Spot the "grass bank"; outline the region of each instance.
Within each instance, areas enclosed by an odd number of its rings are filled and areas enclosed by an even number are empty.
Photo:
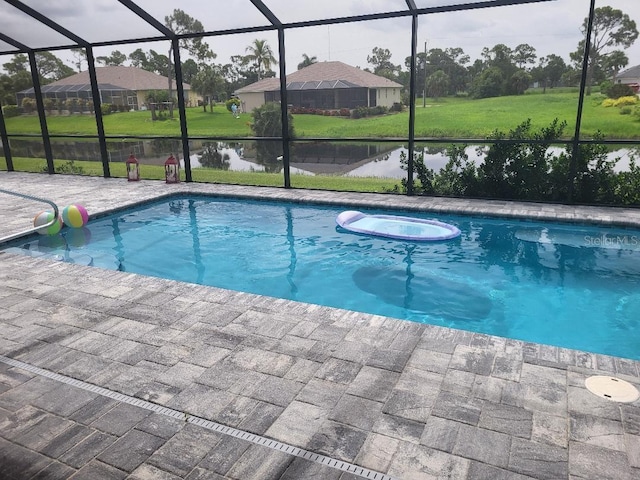
[[[296,188],[360,192],[375,192],[382,193],[390,191],[395,185],[400,184],[399,180],[378,178],[329,176],[323,175],[316,176],[291,174],[291,185]],[[282,173],[228,171],[205,168],[192,169],[192,180],[196,182],[259,186],[284,187],[284,181]],[[84,161],[71,162],[60,160],[53,160],[57,170],[62,169],[65,173],[92,176],[103,176],[102,163],[98,162]],[[15,171],[41,173],[46,172],[46,160],[40,159],[18,157],[12,159]],[[164,166],[146,165],[141,165],[140,170],[142,179],[153,180],[165,180]],[[126,179],[126,167],[124,163],[110,163],[110,170],[111,177]],[[0,157],[0,170],[6,170],[6,163],[4,157]],[[181,179],[185,181],[185,172],[181,170]]]

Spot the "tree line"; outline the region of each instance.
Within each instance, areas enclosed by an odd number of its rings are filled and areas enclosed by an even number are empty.
[[[512,48],[502,43],[482,49],[481,57],[472,62],[462,48],[434,48],[417,54],[415,64],[416,96],[436,98],[451,95],[466,95],[476,98],[521,94],[535,83],[543,89],[580,84],[585,41],[581,40],[567,62],[560,56],[555,54],[539,57],[534,47],[528,44],[519,44]],[[278,63],[272,49],[266,40],[257,39],[245,48],[244,54],[234,55],[227,64],[215,63],[216,55],[201,37],[180,39],[180,47],[190,55],[181,62],[182,79],[205,99],[204,108],[216,101],[227,100],[237,89],[262,79],[276,76],[272,68]],[[635,21],[622,11],[607,6],[595,9],[587,72],[588,94],[591,87],[611,79],[630,61],[624,52],[639,37]],[[130,65],[168,77],[168,98],[173,98],[174,69],[172,45],[166,54],[152,49],[144,51],[140,48],[127,55],[115,49],[110,55],[96,57],[97,64],[107,66]],[[15,93],[33,87],[28,59],[25,54],[19,54],[3,65],[4,73],[0,75],[0,104],[5,105],[15,104]],[[408,103],[411,57],[404,58],[404,66],[393,64],[391,50],[375,46],[367,57],[368,66],[364,69],[404,85],[404,102]],[[82,70],[87,61],[85,49],[73,49],[73,69],[49,51],[36,53],[37,72],[42,86]],[[176,8],[173,14],[165,17],[165,25],[177,34],[205,32],[201,22]],[[304,54],[298,70],[317,62],[317,57]],[[586,17],[580,30],[586,35],[588,21]]]
[[[584,38],[578,44],[575,51],[570,53],[568,64],[561,56],[554,54],[539,57],[534,47],[525,43],[511,47],[501,43],[482,49],[481,57],[472,62],[469,56],[461,48],[431,49],[416,54],[415,71],[418,96],[439,98],[448,95],[464,94],[474,98],[482,98],[521,94],[534,83],[544,89],[565,86],[572,86],[580,84],[585,42]],[[620,10],[607,6],[595,9],[587,71],[588,95],[592,86],[612,79],[630,62],[623,50],[630,47],[638,37],[636,22]],[[391,62],[391,52],[387,49],[376,47],[366,59],[373,67],[372,72],[398,82],[408,88],[410,75],[411,57],[405,57],[404,68]],[[586,17],[581,27],[581,31],[586,38],[588,22]]]

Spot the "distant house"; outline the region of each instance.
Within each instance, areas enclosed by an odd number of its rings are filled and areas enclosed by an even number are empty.
[[[625,84],[630,86],[636,93],[640,93],[640,65],[637,65],[621,72],[615,76],[614,82],[617,84]]]
[[[359,106],[390,106],[401,101],[400,93],[402,85],[396,82],[338,61],[316,63],[295,72],[287,76],[287,102],[292,106],[323,109],[355,108]],[[239,89],[235,92],[248,112],[268,102],[280,102],[280,80],[276,78],[267,78]]]
[[[130,109],[139,110],[145,103],[147,94],[152,91],[168,90],[168,78],[136,67],[118,66],[110,66],[106,67],[96,67],[96,75],[102,104],[128,105]],[[84,71],[40,87],[44,98],[63,100],[74,98],[92,100],[90,80],[88,71]],[[188,106],[197,105],[201,97],[193,92],[189,84],[184,83],[185,101]],[[32,88],[17,93],[17,104],[21,106],[22,98],[35,96],[34,89]]]

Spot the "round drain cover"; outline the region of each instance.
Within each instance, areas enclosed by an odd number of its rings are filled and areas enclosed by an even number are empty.
[[[598,396],[613,401],[627,403],[633,402],[640,398],[640,392],[629,382],[616,378],[608,376],[592,376],[585,379],[585,384],[588,390]]]

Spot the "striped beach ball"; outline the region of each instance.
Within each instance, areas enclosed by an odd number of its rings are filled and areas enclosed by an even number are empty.
[[[86,209],[82,205],[78,204],[73,204],[65,207],[62,211],[62,219],[65,225],[69,226],[73,228],[80,228],[84,226],[88,221],[88,214]]]
[[[62,222],[59,216],[54,223],[50,226],[41,228],[37,230],[39,234],[44,235],[55,235],[60,232],[62,226]],[[34,227],[38,227],[46,224],[54,219],[54,214],[50,211],[43,211],[35,216],[34,221]]]

